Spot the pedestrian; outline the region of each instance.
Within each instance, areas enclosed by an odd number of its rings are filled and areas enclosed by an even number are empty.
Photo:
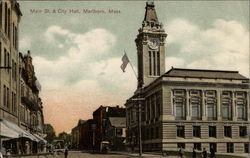
[[[210,158],[215,158],[215,149],[214,151],[213,146],[210,150]]]
[[[8,149],[6,153],[7,157],[7,158],[11,158],[11,149]]]
[[[207,153],[206,148],[203,148],[203,153],[202,151],[203,158],[207,158]]]
[[[193,148],[192,157],[192,158],[196,158],[196,153],[195,148]]]
[[[68,156],[68,148],[66,146],[64,154],[65,158],[69,157]]]
[[[184,151],[181,146],[179,152],[179,157],[182,158],[183,158],[184,152]]]

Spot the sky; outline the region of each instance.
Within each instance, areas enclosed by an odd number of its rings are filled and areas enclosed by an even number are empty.
[[[137,85],[137,81],[132,69],[128,64],[125,74],[120,70],[121,60],[125,50],[136,72],[137,70],[137,57],[136,46],[134,41],[144,18],[145,8],[146,1],[24,1],[20,1],[20,7],[23,15],[20,22],[19,49],[24,55],[29,49],[31,52],[36,75],[42,86],[42,90],[40,94],[43,102],[45,122],[52,124],[58,134],[63,131],[70,132],[72,128],[76,126],[79,119],[85,120],[92,118],[93,111],[101,105],[108,106],[114,106],[118,105],[123,106],[126,100],[133,95]],[[249,77],[249,1],[155,1],[156,10],[159,21],[163,23],[165,30],[168,35],[166,42],[166,72],[172,66],[178,68],[191,68],[221,70],[237,70],[243,75]],[[101,11],[98,13],[84,13],[83,10],[90,10]],[[108,12],[113,9],[115,12]]]

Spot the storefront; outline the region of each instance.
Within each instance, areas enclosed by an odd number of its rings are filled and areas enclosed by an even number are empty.
[[[40,149],[44,146],[45,146],[46,142],[43,138],[37,135],[34,135],[24,130],[15,124],[8,121],[4,119],[0,119],[0,148],[3,150],[1,151],[4,155],[5,154],[7,150],[11,150],[11,153],[15,155],[26,154],[33,154],[44,151]]]

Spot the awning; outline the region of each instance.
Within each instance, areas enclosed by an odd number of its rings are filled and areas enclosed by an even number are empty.
[[[1,120],[0,123],[0,137],[2,137],[6,138],[4,137],[9,138],[19,138],[19,133],[16,132],[7,127]]]
[[[40,141],[38,142],[42,142],[46,144],[47,142],[45,139],[40,136],[36,134],[33,135]]]
[[[15,124],[8,121],[4,119],[0,119],[1,124],[3,124],[3,127],[6,127],[4,131],[7,130],[8,127],[8,132],[8,133],[12,133],[12,137],[9,138],[27,138],[33,141],[39,142],[38,141],[38,139],[34,136],[28,132],[24,130]],[[0,135],[2,135],[2,131],[1,130]],[[19,135],[14,135],[14,133],[18,134]]]

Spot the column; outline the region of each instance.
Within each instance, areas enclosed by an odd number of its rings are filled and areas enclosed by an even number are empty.
[[[185,88],[186,94],[186,98],[185,96],[186,102],[185,110],[186,112],[186,120],[191,120],[190,112],[191,110],[190,109],[190,105],[189,101],[190,101],[189,91],[186,89]]]
[[[202,120],[207,120],[206,111],[205,98],[205,92],[206,91],[202,90],[202,99],[201,97],[202,101]]]
[[[235,95],[236,97],[235,92],[236,91],[232,91],[232,101],[231,99],[232,103],[231,102],[232,110],[232,120],[235,121],[237,120],[236,113],[236,102],[235,104],[236,100]]]
[[[220,121],[222,120],[221,113],[221,96],[220,98],[221,94],[221,91],[219,90],[216,91],[217,99],[216,98],[217,102],[216,101],[217,105],[216,108],[217,108],[216,112],[217,110],[217,120]]]

